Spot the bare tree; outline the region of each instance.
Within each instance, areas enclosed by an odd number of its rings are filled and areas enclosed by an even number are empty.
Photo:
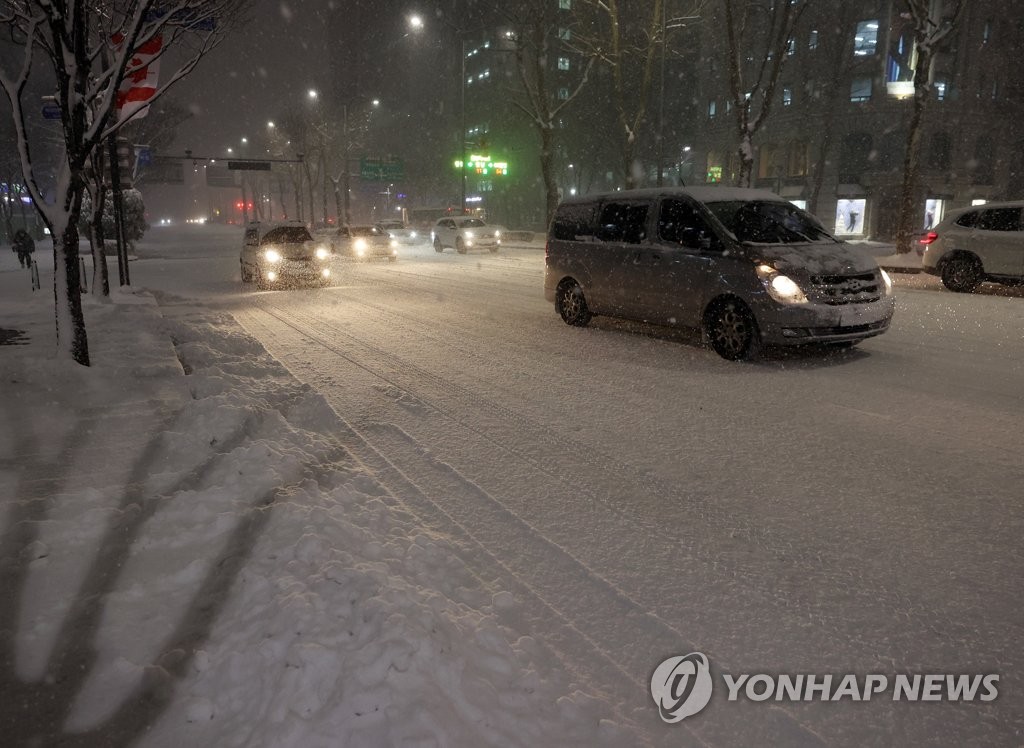
[[[153,60],[166,58],[169,48],[179,53],[171,72],[157,85],[153,98],[157,98],[193,70],[201,58],[221,40],[232,24],[237,23],[244,0],[5,0],[0,7],[0,26],[21,50],[20,60],[0,71],[0,85],[10,103],[24,182],[41,218],[53,236],[55,317],[59,352],[84,366],[89,364],[88,342],[81,305],[78,255],[79,219],[86,182],[85,172],[92,155],[137,112],[123,106],[119,94],[124,80],[145,75]],[[26,122],[25,98],[26,86],[38,63],[47,67],[55,82],[55,100],[60,109],[64,151],[56,182],[56,202],[48,205],[43,199],[42,171],[34,164]],[[145,61],[136,53],[145,47],[156,51]]]
[[[736,181],[738,186],[749,187],[752,181],[754,157],[753,139],[764,125],[771,112],[777,85],[791,46],[794,42],[794,31],[802,16],[814,0],[807,0],[797,3],[786,0],[764,4],[747,0],[720,0],[722,17],[725,27],[727,42],[724,48],[730,77],[730,98],[736,126],[737,148],[740,166]]]
[[[965,0],[901,0],[913,25],[916,59],[913,78],[914,88],[913,106],[908,130],[900,198],[900,205],[897,229],[897,253],[907,253],[911,251],[913,238],[918,233],[915,206],[916,188],[918,180],[920,143],[923,129],[924,113],[932,96],[934,65],[936,55],[949,35],[956,27],[966,5]]]
[[[514,54],[518,83],[512,87],[513,105],[527,117],[540,140],[540,166],[546,194],[545,224],[550,223],[559,200],[556,158],[557,125],[559,116],[577,97],[587,84],[597,55],[588,54],[564,91],[559,91],[552,79],[550,65],[557,56],[559,21],[559,9],[555,3],[544,0],[529,0],[510,6],[502,6],[502,10],[513,29],[510,41],[513,48],[502,51]]]
[[[639,147],[640,131],[646,121],[652,88],[657,75],[656,66],[665,36],[666,18],[665,0],[647,0],[626,5],[618,0],[584,0],[579,11],[581,28],[574,44],[584,55],[597,57],[611,72],[611,99],[620,135],[621,158],[626,189],[633,189],[642,182],[642,173],[636,155]],[[689,0],[689,9],[683,14],[687,17],[698,17],[705,4],[705,0]]]

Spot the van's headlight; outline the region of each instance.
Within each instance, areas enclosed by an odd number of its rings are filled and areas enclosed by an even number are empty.
[[[789,277],[780,273],[770,265],[760,264],[756,266],[757,274],[769,294],[775,301],[785,304],[802,304],[807,303],[807,298],[796,282]]]
[[[393,239],[390,242],[390,247],[393,249],[397,248],[399,244],[397,240]]]
[[[366,252],[367,246],[367,242],[363,239],[356,239],[353,245],[356,254],[362,256]]]
[[[501,235],[500,231],[499,230],[495,230],[494,233],[494,238],[496,239],[500,239]]]
[[[409,238],[412,239],[413,239],[417,238],[417,232],[415,231],[411,231],[409,234]]]
[[[885,289],[885,293],[887,296],[893,294],[894,290],[893,287],[893,282],[888,272],[884,269],[880,268],[879,270],[884,284]]]
[[[275,248],[269,248],[264,251],[264,257],[267,262],[272,263],[276,263],[282,260],[281,255]]]
[[[329,258],[330,254],[329,250],[325,247],[321,246],[316,248],[315,253],[315,257],[319,260],[325,260]]]
[[[465,231],[464,234],[465,239],[466,239],[470,240],[474,238],[474,233],[471,231]]]

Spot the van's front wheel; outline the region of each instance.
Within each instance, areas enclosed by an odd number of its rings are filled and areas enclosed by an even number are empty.
[[[556,309],[563,320],[567,325],[582,327],[587,325],[592,317],[584,295],[583,290],[575,280],[566,280],[561,283],[558,289],[555,302]]]
[[[760,343],[760,337],[753,314],[747,306],[738,299],[725,299],[717,302],[709,308],[705,318],[705,331],[710,345],[721,357],[731,361],[749,359],[755,355]]]

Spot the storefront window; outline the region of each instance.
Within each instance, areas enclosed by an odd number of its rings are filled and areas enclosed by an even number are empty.
[[[864,219],[866,208],[866,199],[840,199],[837,204],[835,226],[835,235],[855,235],[864,233]]]
[[[945,204],[945,200],[932,198],[927,200],[925,206],[925,217],[923,229],[928,230],[934,228],[942,219],[944,215]]]

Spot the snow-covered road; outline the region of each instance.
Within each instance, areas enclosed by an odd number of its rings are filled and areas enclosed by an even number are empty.
[[[333,288],[257,293],[238,284],[237,236],[208,229],[189,240],[161,243],[158,229],[132,268],[134,285],[161,291],[162,305],[189,300],[228,311],[284,366],[323,395],[344,424],[336,437],[422,525],[445,536],[483,584],[512,593],[504,614],[512,627],[546,643],[577,682],[616,704],[656,742],[761,743],[902,743],[1017,744],[1024,726],[1020,665],[1024,450],[1024,298],[1018,293],[951,294],[924,277],[902,278],[893,330],[850,351],[779,353],[750,365],[727,363],[700,345],[698,335],[597,318],[587,330],[566,327],[542,297],[543,255],[535,248],[507,248],[497,255],[437,255],[427,247],[408,250],[397,264],[339,263]],[[647,689],[652,671],[664,658],[694,651],[705,652],[717,673],[999,673],[1000,698],[991,703],[758,703],[717,692],[710,708],[680,729],[661,723]]]

